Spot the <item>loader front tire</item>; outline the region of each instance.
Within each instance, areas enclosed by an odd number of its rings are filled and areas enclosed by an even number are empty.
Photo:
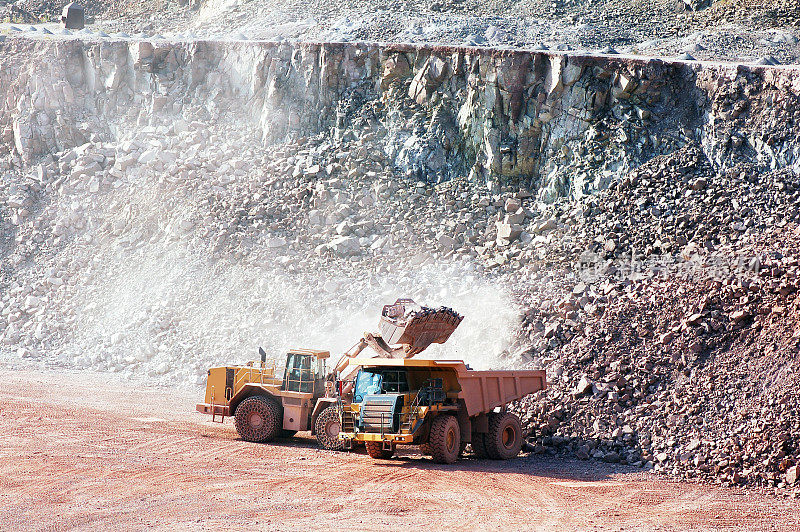
[[[274,440],[280,433],[282,426],[282,414],[281,407],[272,397],[260,396],[253,396],[245,399],[236,407],[235,418],[235,427],[241,438],[246,441],[253,442],[266,442]]]
[[[387,450],[383,448],[383,443],[379,441],[365,441],[366,450],[368,455],[374,459],[390,459],[394,454],[394,450]]]
[[[490,458],[504,460],[516,457],[520,452],[522,445],[522,433],[520,420],[516,415],[509,412],[491,414],[489,418],[489,431],[484,437],[486,450]]]
[[[461,447],[460,428],[457,419],[451,415],[440,415],[433,419],[430,431],[429,444],[431,448],[431,453],[434,463],[452,464],[458,459]]]
[[[339,439],[338,435],[341,429],[341,421],[339,408],[333,405],[327,407],[320,413],[315,422],[315,431],[318,444],[324,449],[340,451],[344,449],[344,441]]]

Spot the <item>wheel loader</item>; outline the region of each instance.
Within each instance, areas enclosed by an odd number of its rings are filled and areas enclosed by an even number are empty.
[[[299,431],[311,430],[322,447],[329,449],[343,449],[346,442],[338,437],[342,412],[352,399],[352,384],[348,382],[358,367],[350,363],[368,347],[383,358],[390,359],[410,358],[423,351],[432,343],[444,343],[464,318],[447,307],[433,308],[419,306],[410,299],[398,299],[394,304],[383,306],[378,333],[368,333],[339,359],[330,371],[327,367],[330,351],[310,349],[292,349],[287,353],[283,377],[277,377],[274,365],[267,365],[265,350],[259,349],[261,359],[260,366],[253,362],[238,366],[212,367],[208,372],[204,403],[196,405],[199,412],[211,415],[213,421],[223,422],[226,417],[234,416],[236,430],[244,441],[267,442],[282,436],[290,436]]]

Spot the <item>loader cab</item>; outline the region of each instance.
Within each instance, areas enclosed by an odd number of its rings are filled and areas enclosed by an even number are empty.
[[[326,360],[329,356],[329,352],[301,349],[290,351],[287,355],[286,367],[282,387],[284,391],[289,391],[314,394],[315,396],[324,394],[324,385],[326,374]]]

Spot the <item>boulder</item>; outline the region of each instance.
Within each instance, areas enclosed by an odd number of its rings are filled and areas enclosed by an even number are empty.
[[[333,251],[337,255],[343,257],[352,256],[358,254],[360,251],[360,246],[358,238],[350,236],[338,236],[329,243],[328,248]]]

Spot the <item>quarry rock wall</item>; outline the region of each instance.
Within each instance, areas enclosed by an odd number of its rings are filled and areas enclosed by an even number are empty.
[[[108,139],[128,125],[146,126],[155,114],[174,115],[176,132],[192,121],[247,120],[260,130],[264,143],[323,132],[337,135],[349,120],[380,121],[389,127],[385,148],[390,161],[408,176],[438,182],[460,174],[490,183],[517,182],[531,187],[545,202],[567,194],[578,195],[603,189],[618,176],[660,154],[672,152],[688,144],[697,143],[718,170],[743,160],[773,169],[799,164],[800,146],[794,141],[797,130],[795,115],[800,112],[800,71],[792,68],[717,64],[564,53],[401,45],[227,41],[210,42],[33,40],[19,38],[0,43],[0,86],[4,97],[0,119],[3,148],[14,150],[16,164],[35,164],[44,156],[96,139]]]

